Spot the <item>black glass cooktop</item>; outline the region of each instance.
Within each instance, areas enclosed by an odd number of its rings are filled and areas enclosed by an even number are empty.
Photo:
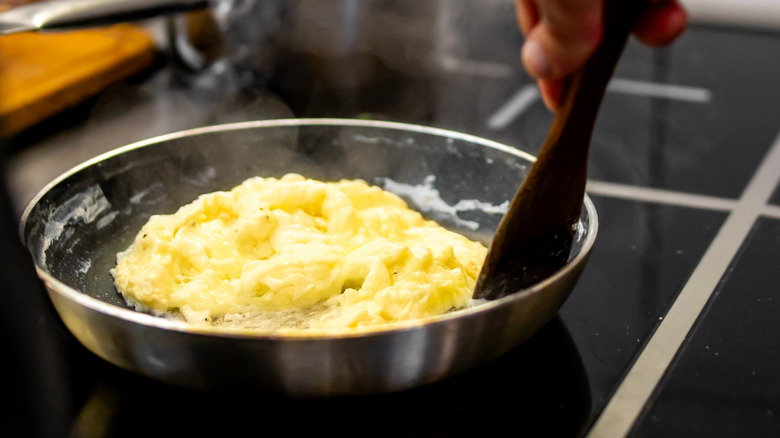
[[[599,213],[600,232],[589,263],[579,283],[557,317],[528,342],[489,365],[449,380],[398,394],[329,400],[289,400],[252,393],[201,393],[169,386],[119,370],[85,350],[61,325],[16,240],[14,217],[35,192],[62,171],[111,148],[156,135],[202,125],[261,118],[298,117],[363,117],[416,123],[476,134],[536,153],[553,118],[541,103],[535,86],[518,65],[520,40],[511,14],[501,14],[481,38],[471,38],[446,55],[434,72],[399,72],[378,65],[372,80],[349,87],[329,87],[297,67],[294,57],[263,83],[237,92],[206,88],[203,80],[163,59],[155,69],[117,85],[88,102],[12,139],[7,169],[11,199],[4,215],[2,333],[5,349],[2,362],[4,408],[0,432],[3,436],[138,436],[151,430],[180,435],[262,433],[273,428],[296,434],[330,432],[354,436],[443,436],[508,433],[535,436],[780,436],[780,278],[777,267],[780,256],[780,125],[776,117],[780,110],[780,33],[695,25],[671,48],[653,50],[631,41],[619,65],[600,112],[591,150],[588,191]]]

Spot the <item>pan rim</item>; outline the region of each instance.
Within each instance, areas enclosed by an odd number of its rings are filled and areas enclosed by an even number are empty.
[[[317,331],[309,329],[273,332],[248,329],[207,328],[127,308],[120,307],[92,297],[63,283],[35,263],[37,273],[49,290],[94,312],[145,326],[203,336],[262,341],[284,340],[313,341],[366,338],[385,336],[446,323],[452,320],[481,314],[539,293],[584,262],[590,253],[598,233],[598,216],[593,202],[586,192],[583,202],[583,207],[587,213],[589,227],[583,238],[581,249],[574,258],[551,276],[532,286],[501,298],[443,314],[420,319],[367,328]],[[25,232],[30,214],[43,197],[65,179],[95,164],[126,152],[166,141],[215,132],[223,132],[259,128],[291,126],[360,126],[400,130],[452,138],[491,148],[532,162],[536,162],[536,157],[515,147],[474,135],[452,130],[402,122],[336,118],[284,118],[247,121],[205,126],[160,135],[121,146],[87,160],[62,173],[47,184],[29,201],[21,216],[19,233],[23,244],[27,247]]]

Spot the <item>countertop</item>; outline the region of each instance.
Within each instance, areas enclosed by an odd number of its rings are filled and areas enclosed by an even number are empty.
[[[526,344],[482,368],[433,385],[384,396],[327,400],[289,400],[252,394],[213,394],[184,390],[136,376],[99,359],[76,342],[59,321],[19,246],[7,239],[2,335],[11,353],[3,361],[3,397],[14,409],[4,410],[0,431],[5,436],[136,436],[151,429],[178,435],[242,433],[286,426],[289,433],[317,433],[326,430],[344,435],[433,436],[511,433],[539,436],[647,437],[656,436],[780,436],[780,236],[780,88],[776,73],[780,68],[780,33],[719,24],[693,24],[680,40],[667,49],[650,49],[631,40],[605,96],[591,146],[588,192],[599,213],[599,235],[586,271],[556,318]],[[5,168],[11,203],[5,205],[4,229],[14,229],[12,217],[50,180],[80,162],[133,141],[193,127],[244,120],[293,117],[362,117],[422,124],[476,134],[535,154],[554,116],[543,107],[534,84],[518,64],[521,39],[509,9],[498,11],[478,30],[481,38],[463,38],[438,55],[434,70],[398,71],[380,65],[361,81],[335,83],[306,69],[294,59],[260,81],[229,69],[191,72],[163,54],[153,68],[107,89],[98,96],[10,140]]]

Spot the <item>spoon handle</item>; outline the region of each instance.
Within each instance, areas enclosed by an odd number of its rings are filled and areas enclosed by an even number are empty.
[[[597,114],[604,92],[627,41],[639,12],[648,0],[606,0],[604,7],[604,32],[601,43],[584,67],[568,78],[564,98],[536,160],[500,223],[477,281],[474,298],[495,299],[530,286],[547,277],[566,263],[580,215],[585,192],[589,146]]]

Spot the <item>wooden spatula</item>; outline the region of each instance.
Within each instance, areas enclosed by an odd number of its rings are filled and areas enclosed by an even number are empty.
[[[604,7],[605,29],[601,44],[583,68],[570,77],[561,107],[557,112],[546,140],[528,174],[499,225],[478,278],[473,297],[479,299],[496,299],[529,287],[550,276],[567,263],[584,199],[589,146],[597,114],[605,90],[640,10],[646,4],[646,0],[607,0]]]

